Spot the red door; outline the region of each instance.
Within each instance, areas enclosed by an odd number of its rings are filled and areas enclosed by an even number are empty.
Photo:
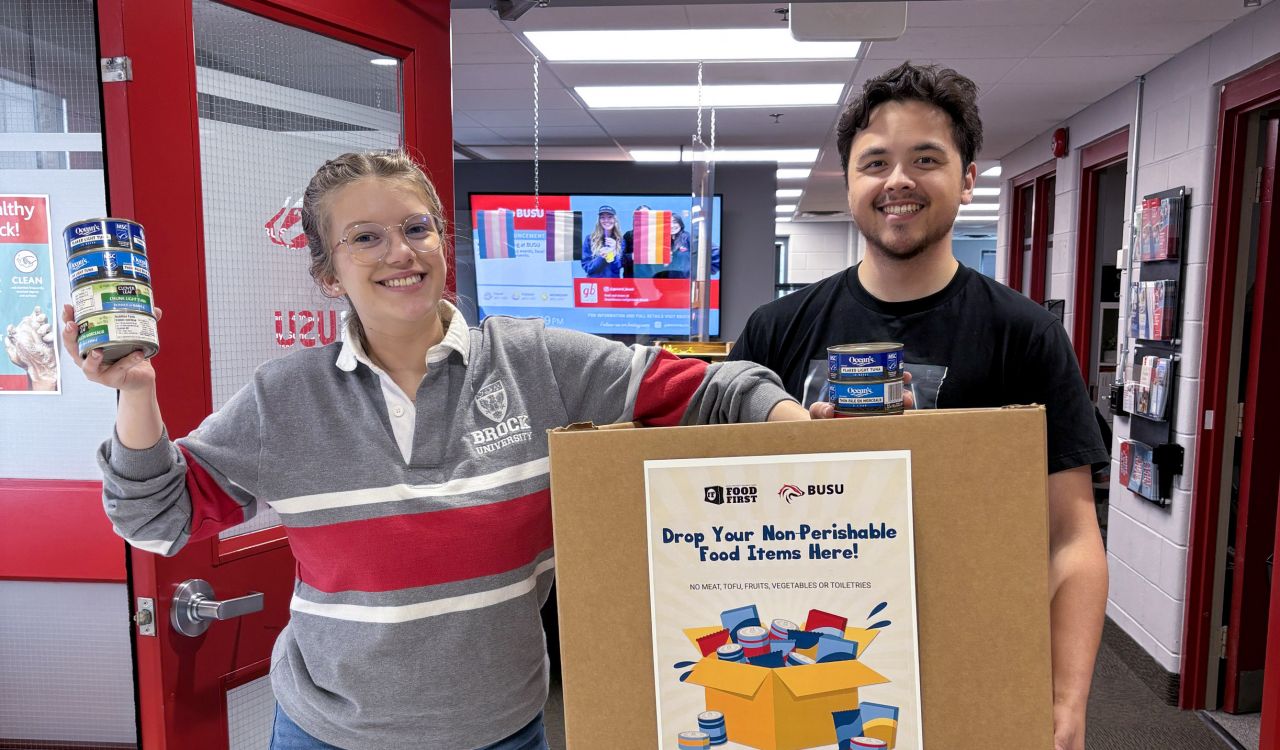
[[[335,0],[98,0],[102,55],[129,58],[131,80],[103,83],[110,212],[138,220],[146,227],[158,304],[166,311],[160,326],[159,399],[170,437],[184,436],[242,386],[262,360],[335,339],[340,309],[312,287],[297,209],[305,183],[322,161],[347,151],[405,146],[419,158],[436,182],[448,217],[453,210],[448,0],[385,0],[356,4]],[[266,747],[274,708],[267,676],[271,646],[288,620],[295,568],[285,533],[271,509],[262,507],[250,522],[188,546],[172,558],[131,549],[131,584],[139,625],[135,631],[141,742],[147,748]],[[218,607],[175,603],[175,593],[202,590],[207,600],[238,601],[221,608],[226,620],[207,620]],[[174,611],[207,617],[189,629],[199,635],[180,634]]]
[[[1276,202],[1277,160],[1280,149],[1280,119],[1264,117],[1261,121],[1263,163],[1258,183],[1259,189],[1255,279],[1252,292],[1252,320],[1246,320],[1249,354],[1242,364],[1248,371],[1242,395],[1243,415],[1234,574],[1232,582],[1223,708],[1234,713],[1260,709],[1271,585],[1267,577],[1267,559],[1274,551],[1277,517],[1277,493],[1280,488],[1280,436],[1274,428],[1274,420],[1280,416],[1280,395],[1270,382],[1270,375],[1280,363],[1280,310],[1276,301],[1280,288],[1280,253],[1274,251],[1280,244],[1280,207]]]

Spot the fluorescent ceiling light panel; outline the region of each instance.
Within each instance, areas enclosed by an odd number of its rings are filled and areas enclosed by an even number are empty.
[[[999,177],[1002,171],[1001,166],[997,165],[990,168],[982,172],[979,176],[988,177]]]
[[[780,216],[775,218],[775,223],[791,222],[793,218],[789,217],[784,217]]]
[[[792,60],[846,60],[856,58],[861,48],[860,42],[800,42],[793,39],[788,28],[724,29],[588,30],[528,31],[524,35],[549,62],[666,62]]]
[[[379,66],[393,66],[398,65],[399,60],[392,58],[380,57],[378,58],[374,58],[370,60],[371,64]]]
[[[781,205],[776,205],[776,213],[793,213],[797,207],[796,204],[785,204]]]
[[[709,85],[702,88],[702,106],[709,107],[829,106],[838,104],[843,84],[829,83],[825,84],[769,84]],[[699,106],[698,87],[694,85],[662,85],[658,86],[580,86],[573,89],[591,109],[672,109],[695,108]]]
[[[985,215],[981,216],[969,215],[959,216],[954,220],[957,222],[998,222],[998,216],[994,215]]]
[[[974,203],[972,204],[961,204],[958,209],[962,212],[977,212],[981,211],[998,212],[998,204],[984,203]]]
[[[714,161],[719,162],[773,162],[789,164],[798,164],[813,163],[817,158],[819,149],[717,149],[714,153]],[[708,161],[708,152],[701,151],[694,154],[691,150],[667,149],[634,149],[629,152],[635,162],[675,162]]]
[[[806,168],[782,168],[777,170],[777,179],[781,180],[792,179],[801,179],[809,177],[812,169]]]
[[[776,198],[791,198],[800,197],[804,191],[799,188],[788,188],[786,189],[780,189],[776,190]]]

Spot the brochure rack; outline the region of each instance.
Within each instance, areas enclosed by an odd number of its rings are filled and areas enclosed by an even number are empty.
[[[1183,471],[1184,449],[1173,440],[1181,343],[1180,305],[1185,279],[1185,242],[1189,210],[1188,191],[1185,186],[1145,196],[1135,212],[1128,258],[1128,302],[1122,313],[1122,330],[1127,336],[1112,394],[1112,412],[1130,418],[1129,436],[1120,446],[1120,483],[1131,491],[1164,507],[1172,500],[1173,478]]]

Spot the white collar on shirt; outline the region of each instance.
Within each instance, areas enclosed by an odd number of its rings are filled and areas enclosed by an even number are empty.
[[[465,320],[456,307],[447,301],[441,300],[438,307],[438,313],[445,326],[445,334],[442,340],[427,351],[426,362],[430,364],[442,361],[448,357],[450,352],[455,351],[461,355],[464,365],[468,363],[469,349],[469,329]],[[354,371],[358,364],[364,364],[376,372],[381,372],[369,359],[357,337],[350,335],[345,318],[342,333],[342,347],[335,364],[339,369],[349,372]]]

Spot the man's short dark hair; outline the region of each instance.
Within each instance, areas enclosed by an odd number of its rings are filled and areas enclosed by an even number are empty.
[[[936,65],[913,65],[908,61],[864,83],[862,95],[851,103],[842,114],[837,129],[837,143],[843,171],[847,180],[852,140],[858,131],[867,127],[871,111],[877,106],[886,102],[915,100],[934,105],[946,112],[952,123],[952,137],[963,159],[962,170],[973,162],[982,145],[982,125],[976,104],[977,87],[972,80],[950,68],[941,68]]]

